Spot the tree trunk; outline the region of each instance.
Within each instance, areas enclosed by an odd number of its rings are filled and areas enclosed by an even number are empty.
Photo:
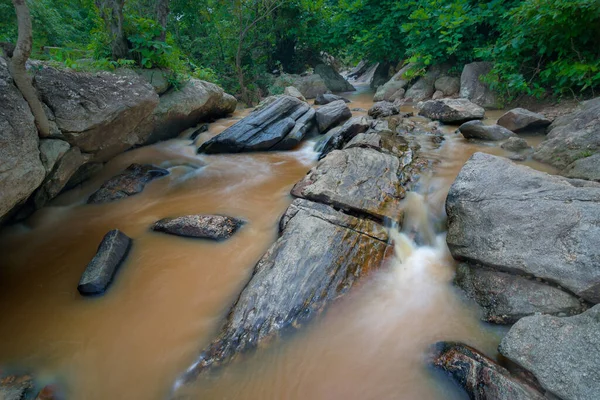
[[[95,0],[95,3],[105,23],[107,31],[110,37],[110,42],[112,55],[115,60],[127,58],[128,52],[128,47],[123,28],[123,8],[125,0]]]
[[[11,54],[6,54],[8,61],[8,69],[17,87],[20,91],[27,102],[33,114],[40,137],[47,137],[50,133],[49,122],[39,98],[26,71],[26,62],[31,54],[32,46],[32,26],[31,17],[27,6],[25,0],[13,0],[18,22],[18,37],[16,45]]]
[[[162,32],[158,39],[164,42],[166,38],[167,20],[169,12],[169,0],[156,0],[156,19],[162,28]]]

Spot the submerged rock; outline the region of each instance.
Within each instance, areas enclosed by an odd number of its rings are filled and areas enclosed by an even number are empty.
[[[419,113],[419,115],[435,120],[438,120],[444,123],[453,123],[455,124],[467,122],[473,120],[479,120],[484,118],[485,110],[479,106],[465,99],[442,99],[440,100],[431,100],[424,103]]]
[[[458,286],[466,292],[467,296],[475,300],[484,311],[483,320],[489,322],[499,324],[512,324],[524,317],[536,314],[569,315],[577,314],[583,311],[584,307],[576,297],[555,287],[524,277],[486,269],[461,263],[457,269],[457,274],[455,280]]]
[[[506,139],[515,136],[513,132],[499,125],[486,125],[480,121],[470,121],[463,124],[459,127],[459,130],[466,139],[475,139],[493,141],[497,141]]]
[[[326,94],[328,93],[324,94],[321,94],[317,96],[314,102],[315,105],[325,105],[333,102],[336,101],[342,100],[346,103],[350,103],[350,100],[340,96],[332,94]]]
[[[569,179],[540,172],[525,166],[515,164],[504,158],[481,153],[477,153],[468,160],[450,189],[446,202],[448,221],[447,243],[454,259],[477,263],[496,270],[528,274],[559,284],[578,296],[594,303],[600,302],[600,217],[600,183]]]
[[[533,373],[543,388],[560,398],[566,400],[597,400],[600,392],[600,370],[598,366],[600,355],[600,304],[582,314],[564,318],[542,315],[537,315],[521,319],[515,324],[503,339],[499,347],[500,353],[515,363]]]
[[[487,84],[482,81],[482,78],[492,70],[493,64],[489,62],[474,62],[464,66],[460,80],[460,97],[467,99],[480,106],[486,108],[499,108],[500,104],[496,92],[491,89]]]
[[[333,300],[348,292],[359,279],[380,267],[389,249],[387,232],[382,226],[374,222],[353,217],[339,212],[328,206],[297,198],[287,210],[280,223],[281,235],[255,266],[252,276],[228,313],[227,318],[217,337],[202,354],[200,359],[188,373],[184,380],[189,380],[202,371],[228,362],[238,354],[256,347],[288,329],[295,328],[322,311]]]
[[[497,122],[497,124],[517,133],[533,130],[542,129],[551,124],[551,121],[542,114],[532,112],[522,108],[515,108],[502,115]]]
[[[312,109],[307,103],[290,96],[281,96],[264,108],[251,114],[200,146],[198,152],[203,152],[207,154],[286,150],[290,148],[290,140],[297,144],[303,137],[305,132],[311,128],[314,121]],[[295,136],[286,142],[286,140],[293,131]]]
[[[234,235],[237,231],[244,223],[244,221],[230,217],[218,215],[189,215],[180,217],[163,219],[155,223],[152,227],[153,230],[179,236],[195,238],[200,238],[216,240],[218,241],[227,239]]]
[[[107,181],[95,192],[91,195],[87,202],[89,204],[100,204],[122,199],[134,195],[143,191],[147,183],[160,177],[168,175],[169,171],[153,165],[147,164],[142,165],[138,164],[132,164],[123,172]]]
[[[436,368],[445,372],[466,391],[470,399],[477,400],[542,400],[547,398],[530,383],[512,375],[506,369],[473,348],[460,343],[442,342],[436,344],[431,364]]]
[[[115,274],[120,266],[126,258],[131,247],[132,239],[118,230],[112,230],[105,235],[94,257],[88,265],[82,275],[78,286],[78,290],[82,296],[103,294],[112,281]]]
[[[338,100],[318,108],[316,112],[316,119],[319,132],[323,133],[328,129],[352,117],[352,114],[349,108],[343,100]]]

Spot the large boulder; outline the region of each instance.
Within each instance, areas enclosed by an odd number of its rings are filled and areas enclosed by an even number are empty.
[[[234,235],[237,231],[244,223],[244,221],[230,217],[218,215],[188,215],[183,217],[166,218],[156,222],[151,228],[155,231],[162,232],[173,235],[185,237],[208,239],[219,241],[227,239]]]
[[[436,91],[441,91],[444,96],[453,96],[459,93],[460,89],[460,78],[444,75],[442,75],[436,79],[434,86]]]
[[[493,69],[493,64],[489,62],[476,62],[465,65],[461,75],[460,84],[460,97],[465,98],[478,105],[485,108],[499,108],[500,106],[497,95],[486,83],[482,82],[482,77],[488,74]]]
[[[436,368],[445,372],[466,391],[470,399],[477,400],[542,400],[546,398],[532,383],[515,376],[494,361],[473,348],[460,343],[440,342],[435,345],[430,363]]]
[[[389,248],[387,232],[383,226],[371,221],[347,215],[328,206],[298,199],[288,208],[280,223],[280,237],[257,263],[250,279],[228,313],[227,318],[217,337],[205,350],[183,379],[187,381],[206,369],[226,363],[240,353],[253,349],[272,338],[277,334],[285,332],[318,314],[330,303],[349,291],[362,277],[379,268]]]
[[[392,101],[403,98],[405,95],[405,90],[409,83],[409,79],[404,75],[416,65],[414,63],[409,63],[404,66],[388,80],[382,85],[377,85],[377,91],[374,97],[374,102],[383,101]]]
[[[499,324],[512,324],[523,317],[533,315],[537,313],[566,316],[581,313],[584,309],[578,298],[558,288],[524,277],[472,266],[465,264],[460,264],[457,269],[457,274],[455,280],[456,284],[464,290],[468,297],[474,300],[484,311],[482,318],[484,321]]]
[[[345,92],[353,91],[357,90],[332,67],[326,64],[320,64],[315,66],[314,70],[323,80],[328,89],[334,92]]]
[[[290,96],[281,96],[264,108],[251,114],[201,145],[198,151],[210,154],[221,153],[233,153],[259,151],[266,151],[287,150],[294,147],[315,124],[314,111],[307,103]]]
[[[104,293],[112,281],[115,274],[128,255],[133,240],[119,230],[112,230],[105,235],[101,242],[95,255],[82,274],[79,284],[77,288],[81,295],[86,296],[96,295]]]
[[[299,90],[306,99],[314,99],[320,94],[324,94],[329,90],[321,76],[317,74],[313,74],[305,76],[287,74],[283,74],[275,80],[273,86],[283,89],[289,86],[293,86]]]
[[[137,164],[132,164],[124,171],[105,182],[99,189],[90,196],[87,202],[89,204],[101,204],[111,202],[137,194],[143,191],[146,185],[150,182],[158,178],[168,175],[170,171],[148,164],[143,165]]]
[[[432,67],[422,76],[413,84],[409,87],[404,96],[406,99],[410,99],[414,102],[417,102],[429,99],[432,97],[435,91],[435,83],[437,79],[441,73],[441,69],[439,65]]]
[[[516,136],[513,132],[499,125],[487,125],[478,120],[470,121],[463,124],[459,127],[459,130],[466,139],[475,139],[493,141],[505,140],[505,139]]]
[[[484,118],[485,110],[481,107],[465,99],[443,99],[439,100],[431,100],[424,103],[418,114],[434,120],[438,120],[445,123],[456,124],[467,122],[473,120],[480,120]]]
[[[572,163],[563,170],[562,173],[565,177],[581,179],[600,181],[600,153],[597,153],[590,156],[584,157],[577,160]]]
[[[36,189],[44,179],[46,171],[40,159],[40,153],[38,149],[38,133],[34,123],[34,118],[27,103],[13,82],[4,59],[0,57],[0,222],[2,222],[15,207],[23,203]]]
[[[345,146],[350,140],[354,138],[357,134],[365,132],[371,127],[372,120],[361,116],[357,117],[354,117],[344,123],[340,129],[336,129],[328,138],[322,147],[319,158],[323,158],[333,150],[338,150]]]
[[[502,115],[497,122],[497,124],[506,128],[516,133],[542,129],[551,124],[550,120],[546,118],[543,114],[532,112],[523,108],[515,108]]]
[[[476,152],[464,166],[450,189],[446,203],[448,222],[447,243],[454,258],[497,270],[527,274],[556,283],[573,293],[593,303],[600,302],[600,227],[600,183],[569,179],[540,172],[525,166],[515,164],[504,158]]]
[[[298,89],[293,86],[289,86],[285,88],[284,93],[285,96],[289,96],[294,97],[302,101],[306,101],[305,97],[302,94]]]
[[[53,112],[56,124],[69,143],[80,148],[82,152],[93,154],[96,161],[105,161],[140,142],[139,132],[135,128],[153,112],[158,103],[158,96],[152,87],[139,76],[121,76],[109,73],[92,74],[58,70],[50,67],[44,67],[36,72],[34,83],[43,100]]]
[[[196,79],[190,79],[185,85],[178,90],[169,91],[160,97],[160,102],[153,112],[138,128],[139,144],[150,144],[175,137],[185,130],[196,125],[203,120],[214,119],[226,116],[234,112],[238,101],[232,96],[224,92],[222,88],[214,84]]]
[[[600,356],[600,304],[582,314],[564,318],[542,315],[538,315],[524,318],[517,322],[503,339],[499,347],[501,354],[522,367],[533,373],[541,386],[549,392],[561,399],[568,400],[597,400],[600,392],[600,369],[598,364]]]
[[[583,159],[590,157],[595,154],[600,153],[600,97],[583,103],[581,107],[575,112],[556,119],[549,128],[546,140],[539,145],[534,154],[535,159],[553,166],[562,171],[568,170],[570,177],[587,179],[591,177],[600,181],[600,165],[588,165],[592,168],[583,168],[579,165],[572,165]],[[577,174],[578,170],[582,171],[581,175]]]
[[[171,86],[165,71],[161,69],[155,68],[153,69],[136,69],[135,72],[146,80],[154,89],[156,93],[160,95],[165,93]]]
[[[317,105],[325,105],[331,103],[335,101],[342,100],[347,103],[350,103],[350,100],[340,96],[332,94],[319,94],[315,99],[314,104]]]
[[[322,133],[344,121],[352,117],[352,113],[349,108],[343,100],[338,100],[321,107],[316,111],[316,119],[318,130]]]
[[[390,77],[394,75],[393,68],[392,64],[388,62],[379,62],[374,70],[373,75],[370,82],[370,87],[373,89],[378,89],[382,85],[383,85],[390,80]]]

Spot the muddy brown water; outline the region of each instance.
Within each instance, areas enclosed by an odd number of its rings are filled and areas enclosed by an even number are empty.
[[[191,140],[177,139],[122,154],[111,161],[97,177],[80,188],[67,192],[23,223],[0,232],[0,366],[33,370],[42,379],[59,379],[67,390],[69,400],[190,398],[195,399],[459,399],[465,396],[441,377],[426,368],[423,361],[430,345],[439,340],[461,340],[494,356],[501,332],[479,322],[474,306],[464,301],[451,284],[454,268],[441,232],[429,246],[417,246],[405,235],[395,232],[397,257],[299,333],[252,353],[227,367],[201,377],[195,384],[176,388],[173,384],[214,336],[226,312],[249,277],[255,263],[276,238],[278,218],[292,201],[288,191],[317,161],[310,142],[293,152],[262,154],[197,156]],[[407,199],[406,206],[419,230],[431,229],[432,221],[443,219],[443,204],[449,187],[466,160],[476,151],[505,155],[500,147],[467,142],[448,128],[447,140],[439,150],[424,139],[422,152],[439,163],[432,174],[423,177],[416,194]],[[135,240],[133,250],[104,297],[82,298],[76,289],[80,277],[106,231],[119,228]],[[191,240],[150,232],[147,227],[160,218],[194,213],[215,213],[244,218],[248,223],[232,239],[222,243]],[[142,194],[107,205],[84,205],[85,199],[106,179],[134,162],[148,162],[171,168],[171,176],[151,183]],[[196,140],[196,146],[248,114],[247,110],[214,124]],[[370,108],[373,94],[364,89],[353,95],[351,107]],[[544,168],[528,160],[531,167]],[[530,137],[532,144],[542,139]]]

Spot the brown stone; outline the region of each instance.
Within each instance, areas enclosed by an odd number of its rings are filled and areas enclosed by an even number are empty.
[[[106,181],[96,192],[92,194],[88,200],[88,204],[99,204],[113,201],[134,195],[143,191],[147,183],[158,178],[169,174],[168,170],[147,164],[143,165],[137,164],[132,164],[122,173]]]

